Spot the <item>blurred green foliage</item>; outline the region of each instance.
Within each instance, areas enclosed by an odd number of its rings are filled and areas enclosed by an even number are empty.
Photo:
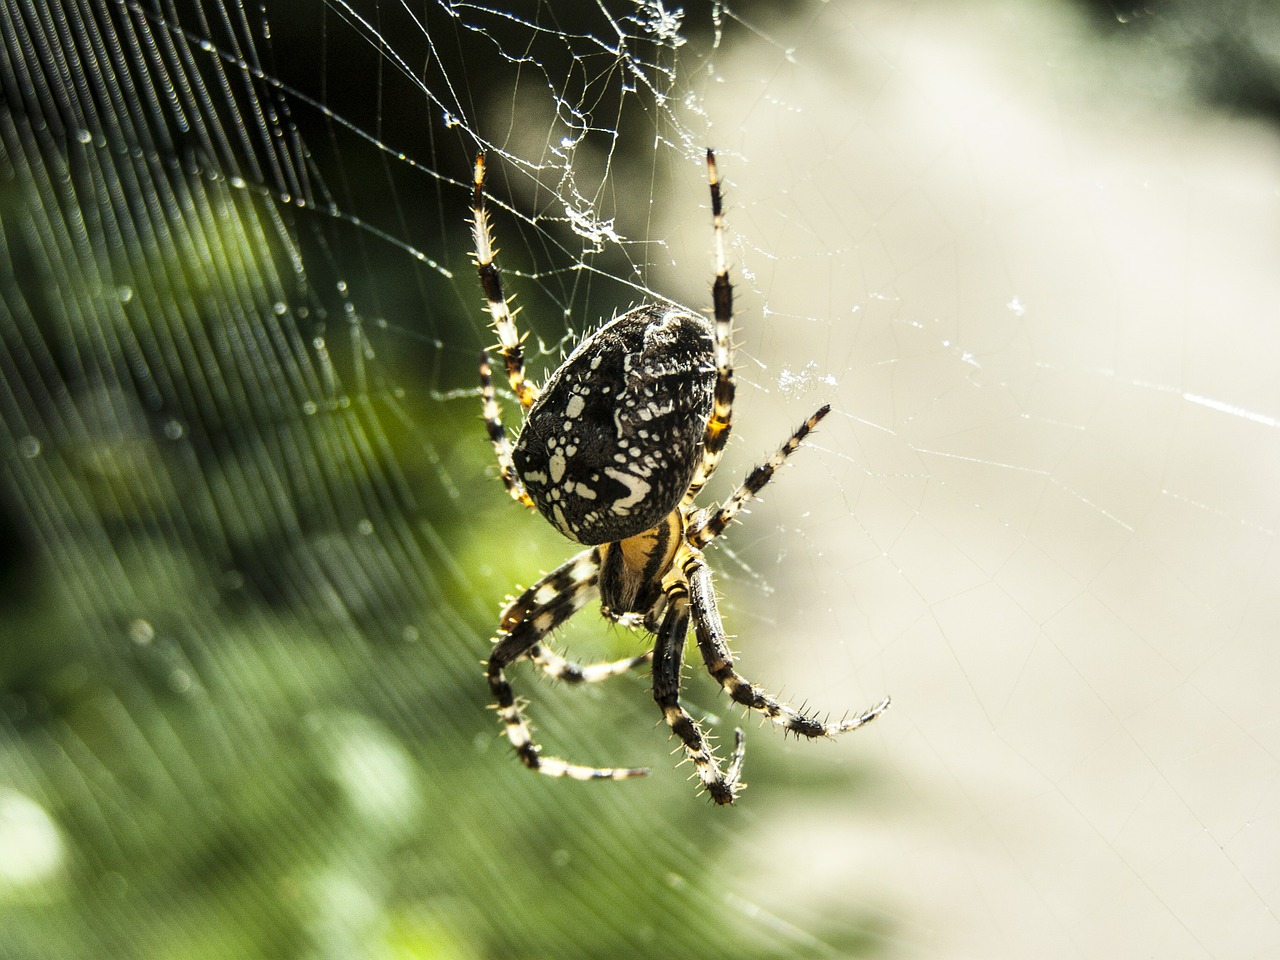
[[[585,761],[652,765],[657,776],[629,784],[557,783],[528,775],[499,738],[480,668],[501,597],[563,559],[569,547],[501,495],[472,395],[446,392],[474,382],[478,298],[468,279],[406,269],[400,257],[350,255],[330,219],[291,205],[145,123],[118,97],[125,75],[87,69],[82,40],[117,43],[137,54],[116,63],[137,90],[156,84],[127,10],[101,4],[96,23],[74,17],[59,44],[42,32],[52,11],[40,3],[25,23],[27,63],[9,62],[0,145],[0,364],[0,501],[8,537],[0,615],[0,958],[133,958],[533,958],[854,956],[878,947],[880,930],[832,894],[777,889],[733,869],[763,812],[713,810],[675,770],[642,675],[567,695],[521,671],[544,738]],[[584,656],[634,650],[641,639],[593,619],[569,636]],[[770,750],[752,747],[752,774],[768,777]],[[19,65],[44,79],[23,91],[12,84]],[[462,215],[441,236],[465,251]],[[718,694],[706,681],[690,697],[709,708]],[[846,777],[827,786],[852,797]]]

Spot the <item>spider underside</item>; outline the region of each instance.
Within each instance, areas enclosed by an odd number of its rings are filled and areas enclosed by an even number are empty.
[[[584,767],[540,753],[504,669],[527,658],[552,677],[572,683],[599,681],[652,659],[653,695],[710,797],[718,804],[731,804],[743,786],[744,734],[735,730],[735,748],[723,767],[702,729],[681,704],[680,690],[685,644],[691,621],[706,668],[735,702],[759,712],[785,730],[808,738],[829,737],[858,728],[887,709],[890,700],[834,725],[793,709],[740,676],[730,653],[703,550],[719,536],[829,412],[829,405],[816,411],[718,507],[697,510],[693,502],[717,468],[731,429],[735,383],[731,359],[732,290],[726,261],[721,191],[713,151],[707,151],[715,256],[712,319],[666,304],[647,303],[614,318],[580,343],[540,388],[525,377],[522,341],[499,276],[484,195],[485,167],[483,154],[475,162],[472,215],[476,265],[512,391],[526,415],[513,446],[500,419],[487,351],[479,361],[483,414],[503,482],[512,500],[538,511],[553,527],[585,548],[523,592],[504,608],[486,674],[505,731],[523,765],[540,773],[582,780],[629,778],[649,773],[645,769]],[[657,638],[651,652],[615,662],[578,666],[548,648],[546,637],[597,598],[606,618],[629,625],[640,623]]]

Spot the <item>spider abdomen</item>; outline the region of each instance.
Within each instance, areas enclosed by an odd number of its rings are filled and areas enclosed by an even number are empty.
[[[652,528],[674,510],[688,488],[699,463],[706,425],[711,413],[716,375],[714,328],[706,318],[673,307],[651,304],[627,311],[584,340],[551,376],[528,414],[512,451],[516,472],[540,513],[567,538],[589,545],[617,542]]]

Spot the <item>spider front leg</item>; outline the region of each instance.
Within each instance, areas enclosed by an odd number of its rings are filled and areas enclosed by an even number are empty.
[[[677,583],[668,590],[668,603],[659,631],[653,659],[653,693],[667,723],[682,742],[687,756],[695,764],[697,775],[715,803],[721,805],[733,803],[742,785],[739,781],[744,758],[744,737],[741,730],[735,730],[735,746],[727,772],[722,773],[717,759],[701,729],[679,702],[684,648],[689,626],[689,601],[683,583]]]
[[[528,656],[542,671],[552,678],[572,685],[595,682],[627,672],[636,667],[651,660],[652,650],[637,656],[614,661],[589,664],[579,664],[565,658],[542,644],[536,644],[529,651]]]
[[[717,680],[735,702],[760,712],[787,731],[810,738],[829,737],[851,731],[875,718],[890,705],[889,698],[854,718],[833,724],[828,724],[793,709],[749,682],[736,671],[716,602],[709,569],[700,553],[692,552],[684,565],[684,572],[688,581],[698,645],[709,673]]]
[[[498,640],[487,664],[486,675],[508,738],[521,761],[530,769],[545,775],[581,780],[620,779],[645,775],[649,770],[636,768],[596,768],[573,764],[559,758],[542,756],[505,674],[506,667],[526,657],[533,659],[545,670],[548,664],[574,668],[579,672],[578,680],[602,679],[645,660],[643,656],[625,662],[627,667],[609,664],[578,668],[541,647],[540,642],[558,626],[566,621],[596,597],[599,562],[596,547],[582,552],[541,579],[509,604],[501,615]]]

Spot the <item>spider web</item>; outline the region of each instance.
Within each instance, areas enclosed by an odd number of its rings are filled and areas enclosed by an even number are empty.
[[[86,1],[5,5],[0,138],[0,437],[4,604],[0,619],[0,940],[12,956],[554,956],[1268,956],[1280,950],[1274,633],[1280,406],[1270,364],[1274,133],[1191,107],[1191,75],[1161,48],[1112,47],[1065,6],[844,2],[773,8],[718,4],[263,3]],[[653,766],[648,781],[581,785],[530,777],[500,740],[479,669],[500,598],[569,555],[571,547],[503,497],[477,414],[476,355],[489,342],[465,224],[471,158],[488,150],[500,258],[537,375],[602,318],[651,295],[707,305],[711,236],[701,149],[716,145],[726,185],[740,325],[735,438],[709,494],[721,495],[821,402],[836,411],[712,558],[727,624],[750,677],[833,714],[894,695],[894,710],[841,744],[795,744],[747,724],[749,791],[729,812],[693,800],[639,675],[570,691],[515,673],[547,749],[582,762]],[[559,640],[575,656],[627,656],[641,641],[584,613]],[[735,721],[711,682],[689,670],[688,704],[725,734]]]

